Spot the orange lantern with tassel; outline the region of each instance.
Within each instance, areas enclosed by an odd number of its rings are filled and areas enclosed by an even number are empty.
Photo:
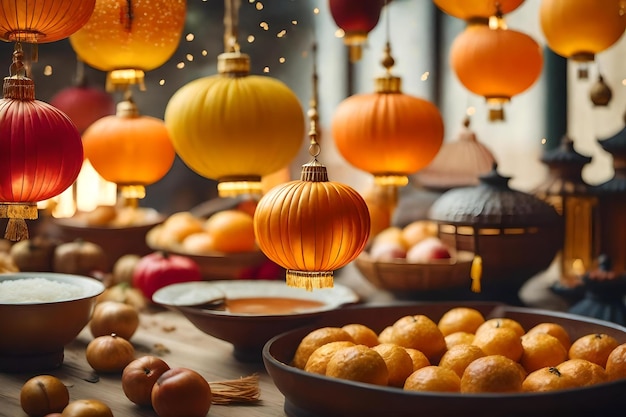
[[[70,44],[82,61],[99,70],[107,72],[107,90],[124,89],[130,84],[138,84],[143,90],[145,72],[161,66],[170,58],[177,49],[185,22],[186,12],[186,0],[130,0],[126,1],[110,0],[97,0],[92,16],[84,26],[70,37]]]
[[[482,21],[486,23],[490,17],[496,15],[498,8],[502,14],[507,14],[517,9],[525,0],[433,0],[437,7],[447,14],[460,19],[470,22],[477,22]]]
[[[541,28],[550,49],[561,56],[583,63],[593,61],[595,55],[609,48],[619,40],[626,29],[626,3],[622,0],[579,0],[573,1],[551,0],[542,0],[539,11]],[[579,72],[580,78],[586,78],[586,68]]]
[[[9,219],[5,236],[9,240],[20,240],[28,238],[28,230],[25,220],[38,218],[37,202],[51,198],[61,193],[75,181],[79,173],[83,160],[83,148],[79,132],[68,116],[53,106],[35,99],[34,82],[26,76],[21,47],[17,42],[9,77],[4,78],[4,96],[0,101],[0,181],[0,217]]]
[[[0,0],[0,39],[4,41],[18,41],[36,44],[53,42],[66,38],[81,28],[89,19],[94,9],[96,0]]]
[[[379,20],[382,9],[385,4],[385,0],[329,0],[329,6],[331,15],[335,22],[344,32],[343,41],[349,47],[350,59],[352,62],[360,60],[362,53],[362,47],[366,43],[369,32],[376,27]]]
[[[383,64],[387,70],[385,75],[376,79],[376,92],[369,94],[356,94],[341,102],[335,112],[332,123],[333,138],[340,153],[348,162],[357,168],[372,174],[377,184],[400,186],[407,184],[409,175],[428,165],[438,152],[443,142],[444,125],[439,111],[435,105],[426,100],[402,93],[401,88],[401,78],[391,75],[391,68],[394,62],[390,54],[390,46],[387,42]]]
[[[453,42],[450,51],[450,59],[452,68],[461,83],[470,91],[485,98],[490,111],[489,115],[491,121],[504,119],[503,105],[510,101],[512,97],[525,91],[533,85],[540,76],[543,65],[543,58],[541,48],[537,42],[527,34],[500,26],[492,28],[487,25],[468,25],[463,32],[459,34]]]
[[[317,140],[317,121],[318,117],[315,100],[312,100],[312,107],[309,113],[311,123],[309,151],[314,160],[302,166],[301,178],[275,187],[265,194],[258,202],[254,216],[254,227],[258,245],[268,258],[286,269],[286,282],[288,286],[303,288],[310,291],[314,289],[332,287],[334,271],[354,260],[363,250],[368,240],[370,232],[370,220],[367,204],[360,194],[347,185],[328,180],[327,168],[316,160],[320,150]]]
[[[152,184],[164,177],[170,169],[175,159],[175,152],[163,121],[153,117],[140,115],[139,111],[133,100],[129,98],[117,104],[117,111],[115,115],[107,116],[96,121],[83,134],[85,156],[90,162],[95,170],[106,180],[117,184],[123,197],[127,200],[134,201],[145,196],[145,186]]]
[[[305,131],[303,110],[297,97],[284,83],[270,77],[250,75],[250,60],[248,55],[240,52],[236,37],[237,8],[232,0],[226,0],[226,21],[231,23],[227,25],[225,37],[226,52],[218,55],[218,74],[197,79],[180,88],[170,99],[165,110],[165,122],[177,153],[186,165],[198,174],[218,181],[219,196],[225,197],[247,194],[260,195],[262,191],[261,178],[287,166],[299,151]]]

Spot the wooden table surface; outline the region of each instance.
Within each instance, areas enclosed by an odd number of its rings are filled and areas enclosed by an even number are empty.
[[[283,409],[284,398],[275,386],[266,372],[262,363],[240,363],[232,355],[232,345],[212,337],[198,330],[180,314],[167,310],[159,310],[141,314],[140,327],[130,340],[134,345],[137,357],[150,354],[162,357],[172,367],[186,367],[196,370],[206,378],[209,383],[240,378],[254,374],[259,375],[260,400],[255,403],[246,404],[212,405],[207,416],[214,417],[231,417],[244,416],[248,417],[285,416]],[[20,389],[25,381],[38,374],[46,373],[59,377],[69,388],[70,400],[94,398],[104,402],[111,408],[115,417],[156,417],[154,411],[148,408],[140,408],[128,400],[122,390],[120,375],[96,375],[85,359],[85,347],[93,337],[86,327],[72,344],[66,346],[64,364],[59,368],[51,371],[21,374],[0,373],[0,417],[28,417],[19,404]]]

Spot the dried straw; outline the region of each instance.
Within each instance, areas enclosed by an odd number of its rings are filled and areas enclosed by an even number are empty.
[[[225,405],[233,403],[246,403],[258,401],[260,397],[259,380],[258,375],[254,374],[252,375],[233,380],[210,382],[212,394],[212,404]]]

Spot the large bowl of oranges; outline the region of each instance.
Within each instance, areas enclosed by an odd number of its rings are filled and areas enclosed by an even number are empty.
[[[253,223],[253,218],[250,212],[234,207],[214,212],[206,217],[201,217],[189,211],[184,211],[175,213],[166,218],[161,224],[155,226],[147,233],[146,238],[147,245],[154,250],[164,250],[169,252],[186,256],[194,260],[199,266],[204,279],[208,280],[229,279],[272,279],[280,277],[282,270],[270,261],[256,245]]]
[[[292,417],[354,417],[388,415],[396,417],[423,416],[455,416],[478,415],[491,417],[530,416],[590,416],[611,415],[626,406],[626,328],[612,323],[564,313],[510,306],[496,303],[406,303],[388,306],[356,306],[329,313],[317,325],[290,331],[274,337],[263,348],[264,365],[275,384],[285,397],[285,413]]]

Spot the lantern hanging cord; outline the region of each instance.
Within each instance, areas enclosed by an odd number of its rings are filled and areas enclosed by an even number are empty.
[[[21,42],[16,42],[12,56],[12,63],[9,68],[9,73],[11,77],[15,77],[20,78],[28,76],[26,75],[27,70],[24,61],[24,53],[22,47]]]
[[[312,46],[313,72],[312,79],[312,96],[309,102],[310,107],[307,113],[310,121],[309,136],[310,141],[309,152],[315,161],[321,152],[321,148],[318,141],[319,136],[318,127],[319,118],[318,107],[318,80],[317,65],[316,61],[317,57],[317,45],[315,42]]]
[[[241,0],[225,0],[225,6],[224,23],[225,27],[224,40],[224,48],[225,52],[240,52],[240,47],[238,41],[238,26],[239,22],[238,19]]]

